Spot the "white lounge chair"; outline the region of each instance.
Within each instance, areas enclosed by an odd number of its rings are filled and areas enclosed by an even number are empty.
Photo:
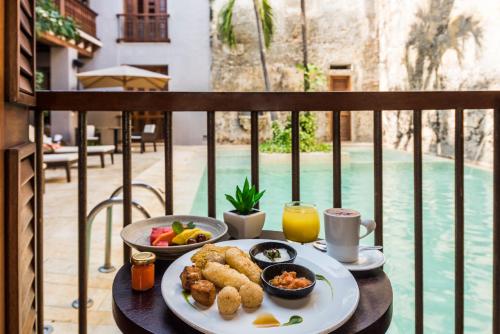
[[[47,166],[47,169],[51,169],[64,168],[66,172],[66,178],[68,183],[71,182],[71,166],[78,161],[78,154],[70,153],[64,154],[44,154],[43,159],[44,164]]]
[[[101,166],[103,168],[105,168],[105,154],[109,154],[111,158],[111,163],[114,164],[114,159],[115,145],[97,145],[95,146],[87,146],[87,152],[88,156],[100,156]],[[63,146],[58,148],[49,153],[61,154],[78,153],[78,146]]]

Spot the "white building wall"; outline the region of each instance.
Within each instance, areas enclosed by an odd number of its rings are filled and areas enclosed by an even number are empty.
[[[72,48],[54,47],[50,47],[50,65],[51,69],[50,86],[52,90],[76,90],[77,86],[76,70],[72,62],[77,59],[78,55],[76,50]],[[71,145],[75,143],[75,129],[77,126],[77,118],[75,113],[66,111],[52,111],[51,116],[51,135],[59,134],[63,135],[63,139],[67,144]]]
[[[170,78],[169,91],[211,91],[210,71],[211,62],[210,39],[210,14],[209,1],[199,0],[168,1],[168,32],[171,43],[117,43],[119,28],[117,14],[124,14],[124,0],[91,0],[90,7],[99,14],[97,18],[97,30],[98,38],[105,44],[84,67],[84,71],[120,65],[168,65]],[[206,113],[184,112],[174,113],[173,122],[174,144],[201,144],[206,131]],[[89,120],[109,124],[109,121],[116,122],[116,115],[99,116],[95,115],[89,115]]]

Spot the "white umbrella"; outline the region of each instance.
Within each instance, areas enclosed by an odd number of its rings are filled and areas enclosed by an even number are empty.
[[[130,88],[141,89],[164,89],[170,77],[166,75],[138,68],[131,66],[123,65],[120,66],[85,72],[77,74],[77,76],[85,88],[99,88],[122,87],[126,89]]]

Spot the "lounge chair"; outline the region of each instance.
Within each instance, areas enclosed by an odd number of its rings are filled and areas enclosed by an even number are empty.
[[[131,138],[132,142],[140,142],[141,144],[141,153],[145,153],[145,144],[148,143],[153,143],[155,153],[157,151],[156,142],[157,141],[156,126],[155,124],[146,124],[143,129],[142,133],[139,135],[132,135]]]
[[[47,169],[51,169],[64,168],[66,172],[66,178],[68,183],[71,182],[71,166],[78,161],[78,154],[72,153],[68,153],[64,154],[44,154],[43,159],[44,164],[47,166]]]
[[[88,142],[93,144],[97,144],[100,142],[100,138],[96,132],[96,129],[94,125],[87,125],[87,140]]]
[[[111,159],[111,163],[114,164],[114,159],[115,145],[97,145],[95,146],[87,146],[87,152],[88,156],[100,156],[101,167],[105,169],[105,154],[109,154]],[[63,146],[58,148],[57,148],[50,152],[51,153],[59,154],[78,153],[78,146]]]

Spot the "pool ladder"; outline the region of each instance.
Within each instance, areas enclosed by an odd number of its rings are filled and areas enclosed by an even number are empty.
[[[89,265],[91,233],[93,223],[96,217],[102,210],[106,209],[105,249],[104,264],[98,268],[98,271],[102,273],[110,273],[116,270],[111,261],[112,234],[113,212],[113,206],[118,205],[123,205],[123,198],[119,197],[120,193],[124,190],[122,185],[114,191],[109,198],[97,204],[89,213],[86,220],[86,251],[86,257],[87,269]],[[154,194],[156,198],[160,201],[163,207],[165,207],[164,191],[161,189],[142,182],[132,182],[132,188],[143,188]],[[146,218],[151,218],[151,215],[147,209],[137,201],[133,200],[131,202],[133,208],[137,210]],[[78,298],[71,303],[73,308],[78,309],[79,305]],[[93,305],[93,301],[90,297],[87,302],[87,308],[89,308]]]

